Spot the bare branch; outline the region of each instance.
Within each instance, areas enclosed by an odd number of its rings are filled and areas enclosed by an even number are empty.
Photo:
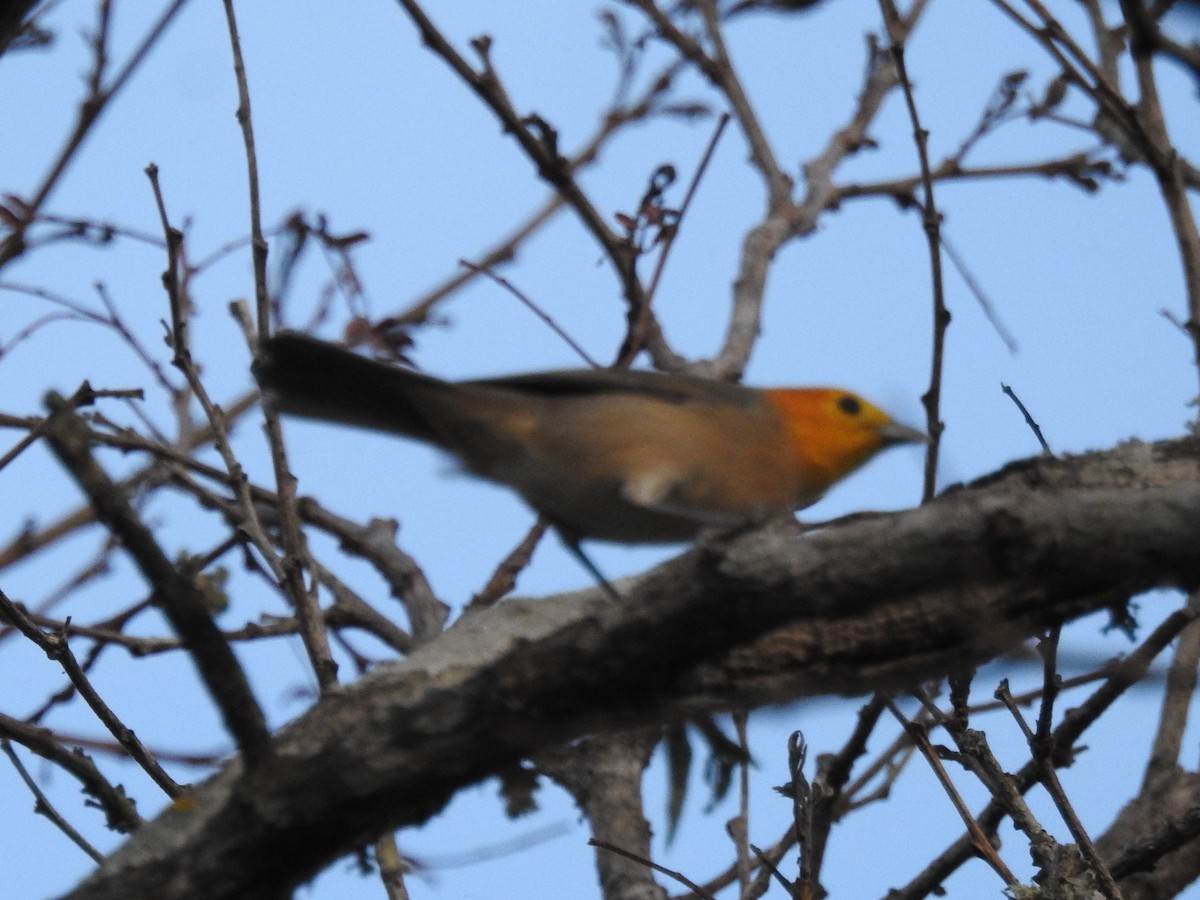
[[[25,233],[75,157],[84,140],[114,96],[118,94],[141,65],[188,0],[173,0],[164,10],[129,56],[125,64],[108,85],[96,90],[101,82],[100,76],[106,66],[106,58],[102,55],[97,56],[91,81],[93,88],[81,103],[72,130],[39,186],[30,198],[22,202],[22,214],[12,226],[9,234],[0,243],[0,270],[26,250]]]
[[[264,763],[272,755],[265,718],[252,693],[244,672],[213,622],[195,582],[169,561],[154,537],[129,504],[126,494],[108,477],[91,455],[88,429],[66,401],[54,394],[47,398],[52,418],[45,430],[45,438],[59,460],[85,492],[97,517],[117,536],[155,592],[157,601],[177,632],[186,642],[206,685],[225,722],[251,767]]]

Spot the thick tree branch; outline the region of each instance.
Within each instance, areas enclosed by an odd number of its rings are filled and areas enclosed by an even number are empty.
[[[169,810],[138,833],[70,897],[78,900],[135,896],[230,898],[276,897],[384,828],[425,821],[459,789],[538,750],[581,735],[710,711],[834,692],[861,692],[903,684],[994,655],[1047,625],[1122,603],[1132,594],[1156,587],[1194,588],[1200,581],[1195,535],[1200,532],[1200,442],[1186,440],[1150,445],[1135,443],[1078,458],[1028,460],[910,512],[850,519],[804,535],[780,529],[741,535],[720,548],[700,546],[625,586],[629,602],[613,603],[596,590],[537,601],[512,601],[469,616],[398,664],[384,666],[349,687],[333,692],[275,738],[276,764],[247,774],[237,760],[197,789],[195,810]]]

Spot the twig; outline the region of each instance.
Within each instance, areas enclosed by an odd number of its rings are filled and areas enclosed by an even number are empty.
[[[156,167],[153,163],[146,168],[163,228],[168,252],[168,266],[163,275],[163,283],[168,295],[171,314],[170,340],[173,351],[173,364],[181,371],[211,426],[215,445],[229,474],[229,482],[240,504],[238,527],[248,535],[279,582],[285,585],[287,595],[298,612],[301,637],[322,689],[327,688],[336,677],[336,670],[325,635],[320,627],[315,598],[305,589],[299,563],[289,564],[289,560],[299,560],[296,552],[285,553],[284,561],[279,560],[254,506],[248,481],[228,439],[228,427],[223,410],[212,402],[192,358],[189,343],[189,320],[190,302],[183,292],[179,276],[182,233],[170,225]],[[294,512],[289,519],[288,510],[295,508],[284,497],[280,507],[285,550],[296,550],[301,542]]]
[[[256,317],[259,333],[264,335],[269,332],[270,320],[270,305],[266,279],[266,262],[268,250],[261,223],[261,207],[258,168],[248,83],[236,18],[232,0],[224,0],[224,4],[239,102],[236,115],[244,143],[247,167],[251,243],[255,285]]]
[[[485,608],[495,604],[515,587],[516,577],[531,561],[534,550],[549,528],[548,523],[540,517],[514,549],[501,561],[481,591],[472,597],[464,612]]]
[[[1054,625],[1038,642],[1037,649],[1043,660],[1043,686],[1041,700],[1034,739],[1037,745],[1034,751],[1046,757],[1052,757],[1055,750],[1052,737],[1053,709],[1060,692],[1062,680],[1057,670],[1058,664],[1058,650],[1062,625]],[[1001,698],[1011,713],[1016,708],[1008,704],[1013,700],[1005,682],[1005,698]]]
[[[793,821],[775,843],[765,851],[750,845],[763,864],[745,896],[753,899],[766,894],[772,876],[794,889],[775,867],[796,843],[798,827],[808,833],[812,830],[809,825],[810,814],[808,810],[814,786],[809,784],[803,775],[805,748],[801,735],[797,731],[788,738],[790,783],[776,789],[793,801]],[[853,761],[847,754],[853,754],[856,740],[863,735],[864,719],[859,724],[847,745],[834,759],[828,770],[824,759],[820,760],[817,778],[827,777],[837,779],[836,770],[842,765],[850,765]],[[724,871],[710,879],[704,886],[705,891],[714,894],[734,883],[738,877],[738,864],[734,863]],[[809,857],[811,840],[806,837],[801,867]],[[675,900],[696,900],[697,894],[679,895]],[[838,814],[856,807],[848,802]]]
[[[1030,427],[1042,448],[1043,452],[1047,456],[1054,456],[1053,452],[1046,441],[1038,423],[1033,418],[1028,410],[1009,385],[1001,383],[1002,392],[1011,398],[1024,417],[1026,422]]]
[[[50,696],[42,705],[27,716],[25,720],[33,724],[40,724],[54,707],[71,700],[75,695],[75,686],[69,682],[67,686]],[[119,633],[140,613],[151,608],[150,600],[142,600],[110,617],[101,624],[101,629],[111,629]],[[115,645],[107,642],[97,641],[91,647],[81,665],[82,672],[91,672],[104,652]],[[42,628],[52,627],[67,635],[73,633],[70,620],[56,621],[35,613],[30,618]],[[110,535],[104,542],[106,549],[115,549],[116,540]]]
[[[859,709],[855,727],[845,744],[837,754],[821,756],[818,761],[817,773],[813,780],[813,794],[810,832],[805,843],[805,856],[812,873],[812,884],[818,883],[833,822],[845,813],[844,791],[854,764],[866,751],[867,742],[887,705],[887,696],[877,693]]]
[[[945,303],[940,247],[941,243],[940,233],[941,217],[936,205],[928,149],[928,132],[922,127],[905,61],[905,36],[897,26],[902,20],[893,0],[878,0],[888,36],[890,50],[913,129],[913,137],[919,161],[924,200],[920,205],[930,260],[933,314],[932,355],[929,388],[921,398],[927,414],[927,432],[929,439],[926,450],[923,502],[929,502],[935,494],[940,441],[944,425],[940,418],[940,400],[943,374],[945,339],[951,316]]]
[[[32,428],[16,444],[0,457],[0,471],[38,440],[44,430],[47,419],[43,419],[34,424]]]
[[[590,838],[587,844],[615,854],[647,867],[671,878],[684,885],[696,895],[704,900],[715,900],[715,898],[681,872],[667,868],[657,863],[602,840]]]
[[[749,844],[750,849],[758,859],[764,871],[769,872],[782,887],[790,893],[795,887],[782,873],[779,869],[775,861],[770,858],[766,853],[757,846],[753,844]],[[744,891],[740,896],[758,896]]]
[[[1018,352],[1018,345],[1015,338],[1001,319],[986,291],[976,278],[968,265],[943,232],[940,239],[947,256],[963,280],[985,316],[1012,356]]]
[[[148,528],[135,513],[122,489],[113,483],[91,454],[89,429],[63,398],[53,394],[46,397],[52,420],[46,427],[45,438],[55,455],[85,493],[98,518],[119,540],[155,592],[155,599],[178,634],[186,641],[204,682],[249,766],[261,765],[271,757],[271,741],[263,714],[254,697],[244,672],[213,621],[198,586],[169,560]]]
[[[80,783],[84,792],[94,799],[96,805],[105,812],[107,826],[121,833],[132,832],[144,824],[133,803],[122,788],[115,787],[106,780],[90,757],[77,750],[68,750],[46,729],[34,726],[0,713],[0,738],[19,744],[66,771]]]
[[[1011,697],[1005,678],[996,692],[996,696],[1009,710],[1027,740],[1033,760],[1041,769],[1040,779],[1071,833],[1080,852],[1090,867],[1104,895],[1112,900],[1121,900],[1120,890],[1074,810],[1056,773],[1051,736],[1047,733],[1045,742],[1039,740],[1039,735],[1030,729]],[[1043,712],[1050,708],[1048,703],[1043,703]],[[1043,725],[1039,719],[1039,732]]]
[[[470,271],[484,275],[509,292],[553,331],[588,365],[594,368],[601,368],[601,364],[590,356],[584,348],[569,335],[556,321],[509,281],[489,268],[480,267],[464,259],[459,259],[459,265]]]
[[[788,852],[797,843],[795,824],[790,824],[776,843],[763,850],[750,845],[763,864],[745,896],[753,898],[761,897],[766,893],[771,879],[777,876],[778,871],[777,866]],[[714,894],[734,883],[738,876],[738,866],[736,862],[724,871],[713,877],[703,886],[703,890],[710,894]],[[698,894],[691,893],[677,896],[673,900],[697,900]]]
[[[107,87],[91,90],[81,103],[73,129],[31,199],[22,202],[22,212],[11,232],[0,244],[0,268],[23,253],[26,248],[26,231],[62,177],[92,127],[98,120],[110,101],[128,82],[133,73],[139,68],[177,14],[181,11],[187,0],[173,0],[149,29]],[[94,88],[100,85],[100,73],[108,61],[101,55],[95,60],[90,81]]]
[[[799,853],[797,886],[817,896],[817,873],[814,869],[811,851],[813,843],[813,786],[807,779],[803,771],[807,757],[808,747],[801,733],[797,731],[789,735],[787,749],[788,783],[778,789],[792,801],[792,821],[789,828],[795,835]]]
[[[449,613],[448,607],[436,598],[418,564],[395,543],[397,525],[394,520],[373,519],[363,526],[329,512],[309,497],[297,503],[302,520],[336,537],[343,550],[369,562],[386,581],[392,595],[403,603],[412,625],[414,642],[420,643],[441,632]],[[205,493],[179,474],[180,470],[190,471],[224,485],[232,484],[229,473],[200,461],[188,452],[208,443],[212,433],[196,428],[185,446],[179,449],[155,443],[133,434],[110,435],[93,432],[93,440],[126,451],[135,450],[152,454],[156,459],[170,464],[171,479],[205,503]],[[22,559],[95,520],[95,511],[86,506],[42,530],[21,536],[0,552],[0,569]],[[122,491],[133,492],[154,473],[156,479],[162,477],[161,465],[157,462],[117,484]],[[255,504],[278,507],[278,494],[251,484],[247,487]],[[131,643],[130,647],[153,653],[176,648],[176,643],[149,646]],[[230,408],[232,418],[251,406],[252,395],[235,402]],[[356,623],[403,651],[402,647],[379,631],[356,619]],[[9,423],[19,427],[29,427],[43,420],[22,417]],[[318,580],[326,583],[325,570],[314,563]],[[228,515],[227,504],[213,502],[212,507]],[[229,515],[227,520],[240,523],[240,518]],[[294,624],[287,633],[295,633]],[[254,637],[251,633],[237,638]]]
[[[746,94],[734,69],[724,42],[717,5],[713,0],[705,0],[698,4],[712,52],[708,52],[694,39],[678,28],[666,13],[652,0],[629,0],[630,4],[643,13],[658,31],[660,36],[672,45],[699,70],[728,101],[735,117],[750,146],[750,160],[767,184],[770,206],[775,209],[790,204],[792,182],[779,165],[754,108]]]
[[[316,582],[326,587],[334,599],[333,605],[325,610],[318,610],[323,626],[334,630],[336,636],[339,629],[354,627],[366,631],[401,654],[409,652],[415,644],[413,637],[371,606],[316,560],[309,560]],[[232,544],[241,544],[241,539],[236,536],[240,518],[236,504],[207,490],[179,472],[173,474],[172,482],[192,495],[202,507],[219,511],[236,535],[227,540]],[[298,617],[277,620],[272,628],[253,623],[238,631],[225,633],[229,640],[243,640],[285,634],[301,634],[303,625]],[[353,525],[341,530],[351,532],[345,542],[361,542],[370,531],[382,525],[388,534],[384,540],[394,540],[394,531],[376,519],[364,529]],[[147,652],[160,652],[174,648],[161,639],[149,649],[142,643],[135,648]],[[436,620],[436,626],[430,633],[439,632],[445,615]],[[343,544],[343,549],[354,555],[354,550]],[[203,567],[207,564],[200,560],[197,567]]]
[[[668,258],[698,187],[710,163],[721,136],[728,124],[730,117],[727,113],[720,117],[673,220],[662,228],[661,248],[641,306],[630,316],[627,333],[616,355],[614,366],[621,367],[631,364],[648,340],[653,322],[652,304]]]
[[[588,230],[603,248],[621,283],[628,305],[637,309],[642,302],[643,289],[635,270],[636,255],[633,248],[606,224],[605,219],[586,196],[574,178],[569,165],[557,151],[557,134],[538,116],[522,116],[515,109],[490,62],[490,39],[482,36],[471,43],[483,62],[478,72],[453,47],[432,22],[416,0],[397,0],[417,28],[426,47],[442,59],[485,104],[501,122],[506,133],[512,135],[535,167],[538,175],[555,189],[575,212]]]
[[[1191,604],[1166,618],[1133,653],[1115,663],[1103,684],[1083,703],[1067,711],[1052,735],[1055,746],[1071,747],[1086,730],[1099,719],[1126,690],[1144,677],[1155,657],[1186,627],[1200,617],[1200,608]],[[973,856],[974,838],[967,833],[949,846],[906,886],[892,893],[892,900],[914,900],[925,897],[939,886],[960,866]],[[1040,780],[1041,767],[1032,760],[1010,777],[1015,789],[1024,793]],[[995,797],[976,818],[982,828],[990,831],[997,827],[1009,810]]]
[[[304,585],[303,566],[309,556],[296,513],[296,482],[288,467],[280,422],[274,411],[266,410],[264,416],[279,497],[280,530],[284,555],[280,562],[265,542],[258,544],[296,610],[302,640],[321,691],[327,691],[337,683],[337,669],[322,622],[314,583],[309,589]],[[259,180],[248,83],[232,0],[224,0],[239,102],[236,115],[242,132],[247,164],[250,224],[256,303],[256,320],[260,337],[270,333],[270,304],[266,281],[266,263],[268,248],[262,231],[259,192]],[[245,502],[245,511],[254,539],[265,539],[250,503]],[[244,482],[240,479],[233,484],[241,500],[248,501]],[[230,468],[231,474],[242,470]]]
[[[117,549],[117,545],[111,538],[101,541],[93,558],[82,563],[79,569],[65,577],[59,585],[50,590],[36,606],[31,614],[37,622],[38,617],[47,613],[71,596],[73,592],[111,572],[113,554]],[[0,631],[0,640],[16,633],[12,628]],[[143,608],[149,608],[148,601]],[[54,628],[63,623],[55,623]],[[44,627],[46,623],[38,622]]]
[[[1118,170],[1108,160],[1095,158],[1087,152],[1076,152],[1063,157],[1033,162],[967,167],[959,166],[949,159],[945,160],[930,172],[934,182],[1030,177],[1039,177],[1047,179],[1065,179],[1089,193],[1098,191],[1100,179],[1123,180]],[[829,205],[835,206],[844,200],[889,196],[902,205],[909,206],[916,202],[912,192],[921,184],[921,175],[911,175],[877,182],[851,183],[837,186]]]
[[[0,282],[0,290],[6,290],[38,298],[69,311],[65,314],[50,314],[32,322],[8,339],[0,353],[6,352],[49,322],[64,319],[79,319],[113,331],[121,338],[154,376],[159,385],[171,396],[178,390],[170,384],[158,362],[148,353],[124,322],[110,297],[103,283],[98,282],[93,285],[105,309],[103,314],[89,308],[80,303],[42,288],[10,282]],[[155,241],[155,246],[161,246],[163,241]]]
[[[68,678],[97,717],[132,758],[172,800],[183,794],[184,788],[174,781],[162,768],[132,730],[121,721],[95,690],[71,650],[64,629],[55,634],[47,634],[35,625],[25,612],[0,591],[0,615],[40,648],[48,658],[60,664]]]
[[[95,512],[89,505],[83,505],[40,530],[27,530],[0,550],[0,571],[49,546],[61,538],[95,522]],[[213,436],[210,425],[187,430],[187,438],[179,451],[150,443],[143,439],[136,441],[136,448],[184,462],[191,459],[184,452],[196,450],[211,443]],[[118,487],[132,495],[141,487],[161,477],[157,461],[118,481]],[[233,422],[257,403],[257,391],[235,399],[227,408],[227,420]],[[0,426],[29,428],[35,426],[42,418],[0,416]],[[111,436],[97,433],[92,436],[99,443],[130,449],[131,443],[127,435]]]
[[[901,725],[927,761],[965,825],[974,849],[1003,880],[1008,888],[1019,884],[1018,880],[997,853],[995,848],[979,823],[972,815],[955,787],[928,738],[925,727],[909,720],[895,705],[894,701],[888,700],[886,706]]]
[[[74,843],[97,863],[102,862],[104,858],[57,810],[27,771],[8,740],[0,739],[0,749],[9,759],[20,777],[35,798],[35,812],[43,815]]]
[[[409,619],[414,643],[421,644],[441,633],[449,616],[449,607],[438,599],[418,563],[396,544],[397,524],[395,520],[373,518],[364,526],[334,514],[306,496],[298,502],[298,512],[304,521],[338,538],[339,544],[343,550],[368,562],[386,582],[392,596],[402,604]]]
[[[1189,312],[1188,328],[1192,337],[1195,363],[1200,377],[1200,234],[1177,152],[1172,144],[1158,91],[1153,62],[1158,27],[1150,18],[1140,0],[1120,0],[1120,5],[1131,32],[1130,49],[1139,88],[1137,118],[1144,128],[1145,142],[1152,151],[1147,156],[1169,215],[1181,258]]]
[[[506,236],[476,257],[473,262],[477,269],[455,272],[404,310],[391,316],[402,325],[419,324],[425,322],[437,304],[487,269],[494,269],[514,257],[520,245],[566,205],[565,197],[554,191],[540,206]],[[655,112],[657,100],[665,93],[681,63],[673,62],[664,67],[655,78],[650,79],[647,89],[634,102],[606,111],[593,134],[576,154],[567,160],[568,169],[573,175],[595,162],[606,142],[626,124],[643,121]]]
[[[627,0],[649,20],[661,38],[670,44],[704,76],[728,101],[740,128],[750,144],[753,163],[763,180],[768,197],[768,209],[764,220],[750,230],[743,241],[738,273],[734,283],[730,320],[721,348],[709,368],[709,375],[726,378],[739,376],[748,361],[751,349],[760,331],[762,303],[770,260],[790,236],[795,208],[791,197],[792,181],[780,168],[755,112],[743,90],[724,50],[714,4],[708,2],[702,11],[710,39],[716,45],[712,56],[692,37],[678,28],[667,13],[651,0]],[[652,337],[648,344],[657,364],[677,364],[661,340]]]
[[[750,100],[734,67],[725,43],[716,0],[703,0],[698,4],[712,48],[713,65],[718,75],[716,85],[727,98],[740,127],[750,146],[750,161],[759,171],[767,187],[769,205],[773,210],[791,205],[793,180],[779,165],[753,103]]]
[[[750,825],[749,820],[750,784],[749,774],[751,761],[747,735],[747,714],[743,711],[733,713],[733,720],[736,731],[738,747],[742,753],[742,757],[737,764],[739,777],[739,805],[737,814],[727,822],[726,829],[733,841],[740,889],[739,896],[745,897],[748,893],[751,875],[751,868],[749,834]]]
[[[211,771],[229,757],[231,749],[226,745],[219,748],[206,751],[179,751],[155,747],[150,751],[155,758],[178,766],[202,769]],[[48,730],[47,734],[49,738],[62,744],[95,752],[123,759],[127,758],[127,752],[119,743],[111,739],[53,730]]]
[[[1137,145],[1144,152],[1152,152],[1141,124],[1134,110],[1121,94],[1118,86],[1093,62],[1088,54],[1039,0],[1024,0],[1026,4],[1042,22],[1039,26],[1022,16],[1007,0],[991,0],[994,4],[1024,30],[1049,53],[1072,83],[1078,86],[1093,99],[1102,115],[1106,116],[1121,131],[1125,138]]]

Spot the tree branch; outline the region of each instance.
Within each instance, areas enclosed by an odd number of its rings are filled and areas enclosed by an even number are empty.
[[[186,642],[200,674],[238,745],[251,763],[264,763],[271,755],[271,745],[263,713],[234,654],[213,621],[195,581],[168,559],[158,542],[130,504],[127,496],[97,463],[92,454],[89,429],[67,401],[51,393],[46,400],[52,411],[45,428],[45,439],[56,457],[85,493],[98,518],[121,543],[154,591],[155,601],[180,637]]]
[[[856,517],[804,535],[770,529],[731,538],[722,549],[703,545],[643,575],[626,590],[629,602],[613,603],[596,589],[547,599],[506,602],[467,617],[400,663],[383,666],[354,684],[331,693],[275,738],[276,763],[247,773],[237,759],[198,789],[194,811],[169,811],[148,825],[71,895],[76,900],[134,896],[232,898],[273,898],[387,827],[423,822],[458,790],[536,751],[588,733],[803,696],[900,686],[996,654],[1048,625],[1116,605],[1152,587],[1194,588],[1200,581],[1194,534],[1200,532],[1200,443],[1191,439],[1150,445],[1132,442],[1107,452],[1072,458],[1027,460],[920,508],[896,514]]]

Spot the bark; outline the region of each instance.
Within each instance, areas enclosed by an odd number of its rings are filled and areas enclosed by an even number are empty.
[[[651,828],[645,817],[641,787],[642,775],[659,737],[659,729],[642,729],[631,732],[590,737],[537,755],[535,762],[539,770],[554,780],[570,793],[589,822],[593,839],[633,855],[633,859],[599,845],[595,851],[598,880],[604,900],[666,900],[668,893],[655,881],[653,872],[645,862],[651,859]]]
[[[1176,896],[1200,876],[1200,775],[1177,769],[1156,775],[1121,812],[1107,832],[1095,842],[1097,847],[1118,880],[1124,900],[1154,900]]]

